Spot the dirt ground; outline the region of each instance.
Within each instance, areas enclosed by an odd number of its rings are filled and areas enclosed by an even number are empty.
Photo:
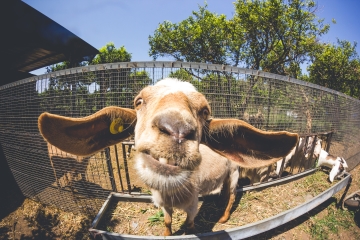
[[[1,190],[0,233],[0,239],[91,239],[88,233],[93,217],[80,214],[65,212],[53,207],[44,205],[23,197],[18,189],[9,187]],[[229,220],[226,224],[218,224],[216,220],[222,212],[214,196],[206,199],[199,207],[199,213],[195,220],[196,226],[199,232],[215,231],[242,225],[269,217],[285,210],[289,209],[319,193],[331,185],[326,179],[326,174],[320,171],[315,174],[299,180],[279,186],[273,187],[257,192],[250,192],[238,197]],[[355,211],[341,210],[337,206],[344,189],[333,197],[313,210],[294,220],[280,227],[256,236],[250,239],[340,239],[360,239],[360,210]],[[141,235],[161,235],[163,228],[162,216],[158,209],[151,204],[122,202],[113,206],[112,211],[108,216],[108,222],[98,227],[108,231]],[[173,219],[173,228],[176,235],[184,234],[183,224],[185,217],[181,211],[175,211]],[[360,165],[351,171],[353,179],[348,194],[360,189]]]

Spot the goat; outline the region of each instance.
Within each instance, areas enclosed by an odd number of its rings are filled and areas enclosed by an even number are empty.
[[[331,168],[331,170],[329,174],[329,178],[330,182],[334,181],[335,177],[341,177],[346,171],[348,167],[348,166],[344,158],[331,155],[329,153],[322,149],[322,140],[319,138],[309,137],[307,150],[306,151],[306,157],[308,157],[309,153],[311,150],[313,142],[316,138],[316,142],[314,147],[313,156],[314,159],[318,159],[317,162],[316,167],[324,166],[327,167]]]
[[[330,182],[334,182],[335,177],[340,177],[345,174],[348,167],[348,166],[344,158],[340,157],[336,157],[332,155],[331,155],[327,152],[325,150],[321,149],[319,155],[319,156],[316,167],[325,166],[331,168],[331,170],[329,174],[329,178]]]
[[[81,118],[70,118],[43,112],[39,117],[38,123],[40,132],[46,141],[64,151],[77,155],[87,156],[134,135],[136,168],[140,177],[151,190],[154,203],[164,210],[165,236],[171,235],[172,212],[174,207],[182,209],[187,213],[186,223],[188,232],[195,232],[194,219],[197,213],[198,193],[209,194],[217,191],[220,186],[229,194],[226,208],[219,221],[224,222],[228,219],[235,195],[230,191],[232,178],[228,175],[237,175],[233,172],[233,164],[247,168],[258,168],[272,164],[287,155],[296,145],[298,141],[298,134],[284,131],[274,132],[268,132],[260,130],[243,121],[235,119],[218,119],[210,117],[211,113],[209,104],[203,94],[199,93],[191,83],[180,81],[176,79],[165,79],[158,82],[153,86],[148,86],[141,90],[134,100],[135,110],[126,108],[114,107],[107,107],[89,116]]]

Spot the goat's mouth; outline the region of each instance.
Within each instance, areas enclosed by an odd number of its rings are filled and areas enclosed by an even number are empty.
[[[157,158],[153,157],[150,153],[145,151],[146,152],[141,152],[141,157],[144,161],[145,166],[153,171],[158,173],[162,175],[168,175],[166,176],[173,175],[177,175],[179,174],[184,170],[180,167],[179,167],[177,163],[175,163],[171,164],[166,158],[160,158],[162,157]]]
[[[146,160],[152,161],[156,161],[160,163],[161,164],[169,165],[171,167],[178,167],[178,164],[173,160],[168,160],[167,158],[161,157],[155,157],[150,154],[151,153],[146,152],[142,152],[142,154],[148,159]]]

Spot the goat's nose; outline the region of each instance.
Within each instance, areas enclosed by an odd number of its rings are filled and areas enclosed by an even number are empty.
[[[171,136],[176,140],[180,142],[185,139],[194,139],[195,135],[195,129],[194,124],[185,120],[180,116],[177,114],[169,114],[166,116],[159,116],[154,120],[155,124],[161,132],[162,132]]]

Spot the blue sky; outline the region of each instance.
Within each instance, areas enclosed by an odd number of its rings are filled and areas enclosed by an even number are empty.
[[[96,48],[100,48],[110,41],[115,43],[116,47],[124,46],[132,55],[132,61],[151,61],[152,59],[148,54],[149,49],[148,36],[153,34],[159,23],[161,23],[166,20],[176,23],[189,17],[193,10],[198,11],[198,5],[204,5],[204,0],[87,0],[24,0],[24,2],[55,21],[69,30]],[[359,18],[360,0],[317,0],[318,8],[316,13],[320,18],[324,18],[326,23],[330,23],[331,25],[329,33],[319,40],[325,42],[336,43],[336,39],[347,40],[352,42],[357,41],[360,45],[360,23]],[[209,11],[221,14],[225,14],[228,18],[232,17],[234,13],[233,0],[207,0]],[[34,70],[33,73],[38,75],[45,73],[44,69]],[[336,24],[331,23],[332,19],[336,20]],[[360,55],[360,47],[358,46],[357,51]]]

